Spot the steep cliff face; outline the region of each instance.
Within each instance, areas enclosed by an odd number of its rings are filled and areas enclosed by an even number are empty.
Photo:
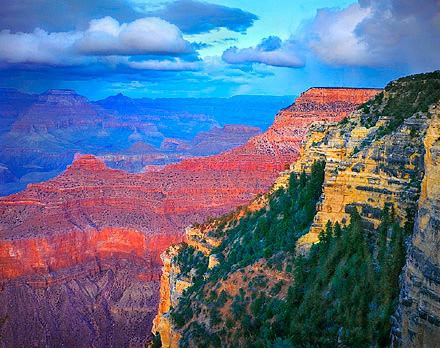
[[[422,183],[420,199],[418,205],[418,213],[413,236],[409,246],[407,261],[403,278],[398,311],[393,334],[393,347],[417,347],[424,348],[440,346],[440,258],[439,253],[440,237],[439,233],[440,227],[440,110],[438,106],[430,111],[434,116],[424,141],[425,150],[424,163],[425,174]]]
[[[183,295],[183,291],[191,285],[191,279],[182,277],[180,277],[181,274],[179,266],[175,259],[180,249],[185,246],[181,244],[171,246],[160,255],[163,262],[162,274],[160,284],[160,300],[158,308],[158,313],[153,322],[153,327],[152,331],[155,333],[160,333],[161,340],[163,348],[170,347],[177,348],[178,346],[177,342],[180,338],[180,334],[172,329],[170,314],[170,309],[178,304],[179,299]]]
[[[405,237],[412,233],[414,211],[419,209],[413,237],[410,243],[399,307],[392,331],[394,347],[437,347],[439,343],[439,263],[437,246],[439,191],[438,154],[439,150],[438,73],[405,78],[390,83],[385,90],[341,122],[317,122],[310,129],[299,160],[277,180],[272,193],[262,196],[263,206],[255,211],[245,208],[187,230],[186,243],[166,261],[170,266],[162,281],[164,299],[173,299],[173,305],[161,307],[153,329],[165,337],[162,341],[164,347],[217,346],[256,344],[312,345],[333,346],[389,346],[390,320],[396,307],[398,291],[398,275],[405,261]],[[316,90],[310,99],[319,102],[328,89]],[[172,289],[181,280],[185,280],[185,293],[176,292]],[[320,163],[325,163],[320,190],[316,186],[319,181]],[[283,120],[282,111],[276,119]],[[259,147],[250,147],[250,152]]]
[[[295,103],[278,113],[273,124],[262,136],[254,138],[244,146],[237,151],[243,153],[247,153],[270,154],[276,156],[290,164],[297,156],[308,129],[313,122],[320,121],[339,121],[348,115],[353,111],[362,103],[367,101],[382,90],[376,89],[336,88],[311,88],[296,99]]]

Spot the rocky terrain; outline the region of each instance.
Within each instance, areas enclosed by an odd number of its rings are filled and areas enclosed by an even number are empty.
[[[440,79],[438,72],[407,77],[390,83],[385,90],[348,117],[338,122],[317,123],[309,129],[299,160],[279,177],[271,190],[245,207],[222,217],[186,229],[186,242],[171,247],[162,254],[164,265],[161,282],[161,299],[153,330],[162,347],[223,346],[263,346],[269,342],[278,345],[365,346],[390,346],[392,337],[392,347],[438,347],[440,337],[439,305],[438,210],[438,164]],[[400,284],[398,273],[404,271]]]
[[[56,335],[52,333],[55,323],[64,315],[73,320],[64,320],[59,331],[66,332],[69,327],[77,326],[81,332],[80,346],[90,346],[92,337],[100,337],[95,346],[109,345],[117,333],[122,346],[129,346],[132,331],[111,331],[123,319],[148,335],[152,322],[141,318],[142,311],[151,314],[151,308],[157,306],[158,299],[148,290],[146,297],[139,295],[139,288],[157,289],[160,270],[160,254],[167,246],[183,239],[183,229],[195,221],[203,221],[209,216],[218,216],[248,202],[257,194],[265,192],[282,169],[298,155],[298,148],[292,145],[301,142],[296,128],[305,129],[309,124],[326,116],[315,117],[304,108],[297,111],[292,105],[293,113],[284,119],[297,126],[290,128],[293,133],[284,132],[276,124],[264,134],[255,136],[242,147],[213,156],[188,159],[145,174],[135,174],[108,168],[102,160],[90,155],[79,157],[63,174],[46,182],[30,184],[26,190],[0,199],[0,273],[2,280],[2,291],[0,295],[3,310],[0,315],[7,318],[1,330],[3,346],[24,346],[31,335],[37,346],[69,345],[64,334]],[[315,110],[326,109],[329,114],[334,108],[321,100],[310,104]],[[358,105],[350,102],[343,114],[333,113],[327,118],[338,120]],[[141,143],[129,150],[134,153],[146,150],[154,154],[153,148]],[[359,91],[359,103],[367,99],[364,90],[350,90],[354,95]],[[127,275],[120,263],[127,262],[134,271]],[[102,303],[105,312],[95,312],[92,303]],[[16,297],[15,293],[25,293],[36,300],[28,301],[23,297]],[[306,101],[315,90],[311,89],[300,98]],[[291,140],[292,149],[284,145],[280,139]],[[120,286],[120,291],[114,296],[111,289]],[[222,131],[235,132],[226,126]],[[66,298],[76,298],[68,303]],[[21,335],[15,334],[17,326]],[[370,90],[370,96],[378,90]]]

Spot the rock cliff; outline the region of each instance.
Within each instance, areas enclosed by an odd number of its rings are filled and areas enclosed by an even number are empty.
[[[360,124],[361,112],[356,112],[350,118],[349,124],[338,126],[325,124],[311,127],[307,143],[303,150],[301,159],[295,163],[294,171],[299,174],[303,170],[310,171],[313,160],[320,159],[326,160],[326,180],[323,189],[323,194],[317,205],[317,210],[311,230],[298,241],[298,247],[308,249],[310,245],[317,242],[320,231],[324,228],[327,221],[337,221],[343,224],[347,223],[352,208],[357,207],[367,227],[371,230],[377,229],[380,223],[381,211],[385,204],[395,205],[397,216],[405,218],[407,209],[414,209],[419,193],[420,184],[423,177],[423,136],[426,132],[428,125],[427,120],[423,118],[412,117],[406,120],[396,132],[376,139],[379,128],[383,121],[379,121],[374,127],[366,128]],[[409,135],[413,128],[417,136]]]
[[[378,90],[329,89],[312,88],[300,96],[294,105],[281,111],[276,117],[274,124],[262,135],[253,138],[242,147],[214,157],[216,161],[210,162],[197,162],[197,167],[201,172],[207,168],[222,168],[227,171],[232,164],[241,168],[251,168],[260,172],[272,168],[282,170],[286,163],[292,162],[297,156],[301,143],[304,139],[308,128],[312,123],[328,121],[340,121],[364,101],[379,92]],[[188,273],[181,275],[176,255],[176,249],[172,247],[163,254],[162,258],[166,261],[161,282],[162,286],[161,297],[165,306],[160,307],[153,331],[161,334],[163,347],[177,347],[177,341],[180,337],[180,331],[173,326],[170,315],[170,299],[174,298],[173,307],[176,307],[182,294],[181,289],[178,293],[173,290],[182,280],[185,284],[184,288],[188,288],[193,284],[190,280],[192,276],[188,277]],[[207,268],[213,268],[219,262],[215,256],[210,254],[211,250],[219,245],[221,241],[209,235],[216,227],[209,227],[203,231],[198,228],[186,228],[186,241],[189,246],[207,256]],[[237,218],[246,215],[246,211],[254,211],[263,207],[267,202],[267,198],[262,197],[249,205],[245,211],[240,211],[236,214]],[[271,180],[276,180],[270,192],[286,186],[289,180],[290,172],[285,172],[280,177],[272,176]],[[272,285],[286,278],[281,273],[272,279]],[[342,100],[348,94],[354,95],[347,103]],[[180,162],[177,166],[187,165],[195,160]],[[228,290],[238,287],[228,283]],[[228,160],[232,156],[237,157],[235,161]],[[246,272],[255,272],[251,266]],[[256,269],[264,269],[264,266],[260,266]],[[249,165],[249,158],[254,160]],[[330,103],[325,100],[328,96]],[[272,158],[278,159],[275,163]],[[310,164],[314,161],[310,159]],[[359,91],[359,95],[355,94]]]
[[[425,151],[424,160],[424,176],[421,188],[420,199],[418,203],[418,213],[413,236],[409,246],[408,255],[402,281],[402,286],[397,316],[393,330],[393,347],[414,347],[427,348],[440,346],[440,257],[439,251],[440,239],[439,235],[440,223],[440,111],[438,107],[430,110],[434,116],[424,140]]]

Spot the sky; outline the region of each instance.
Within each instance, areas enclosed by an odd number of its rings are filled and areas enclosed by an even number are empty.
[[[92,100],[103,98],[120,92],[131,97],[227,97],[240,94],[277,95],[297,95],[313,86],[382,87],[388,82],[401,76],[440,69],[440,0],[434,0],[218,0],[204,1],[192,0],[3,0],[0,15],[0,87],[15,87],[24,92],[40,93],[52,88],[64,88],[73,89]]]

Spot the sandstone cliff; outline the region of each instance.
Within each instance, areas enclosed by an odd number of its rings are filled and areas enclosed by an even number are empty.
[[[381,211],[385,204],[394,205],[396,210],[396,215],[402,218],[402,224],[408,208],[414,210],[419,193],[419,188],[423,175],[423,136],[426,132],[428,125],[426,118],[412,117],[406,120],[400,128],[392,134],[386,135],[376,140],[379,127],[386,121],[386,116],[373,127],[367,129],[359,123],[362,112],[356,112],[349,119],[349,124],[340,126],[330,125],[317,125],[311,128],[307,143],[302,152],[301,159],[295,163],[294,171],[299,174],[303,170],[309,171],[314,159],[326,159],[326,179],[321,198],[317,205],[317,213],[310,231],[299,240],[297,245],[301,248],[308,249],[310,245],[317,242],[319,233],[324,227],[328,220],[346,224],[352,207],[357,207],[367,227],[371,230],[377,229],[380,223]],[[409,135],[412,128],[419,136]]]

